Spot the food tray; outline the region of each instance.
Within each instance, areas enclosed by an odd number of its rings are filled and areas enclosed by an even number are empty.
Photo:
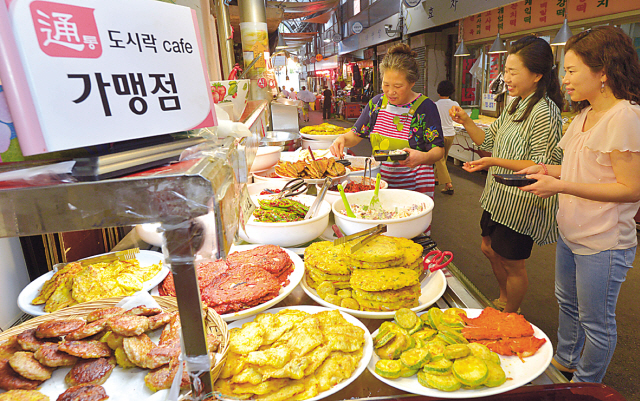
[[[374,152],[374,154],[373,158],[377,161],[395,161],[404,160],[408,157],[408,153],[406,152],[405,152],[401,154],[389,154],[390,150],[379,150]]]
[[[45,304],[35,305],[31,304],[31,301],[38,296],[43,285],[54,275],[55,271],[49,271],[36,279],[26,286],[21,292],[18,297],[18,305],[21,310],[29,315],[36,316],[48,315],[49,313],[44,311]],[[149,280],[143,283],[142,291],[149,291],[160,283],[168,275],[169,271],[168,265],[164,264],[164,256],[158,252],[146,250],[142,250],[135,256],[141,267],[146,267],[155,264],[162,263],[160,271],[153,277]]]
[[[416,312],[421,311],[434,304],[437,300],[441,298],[447,287],[447,283],[446,278],[442,270],[438,270],[421,281],[421,293],[418,306],[410,309]],[[317,294],[316,290],[310,287],[306,280],[306,274],[300,284],[305,293],[316,302],[323,306],[336,309],[362,319],[391,319],[395,316],[395,311],[383,312],[363,311],[346,308],[332,304],[324,300]]]
[[[305,401],[315,401],[323,399],[331,395],[336,393],[349,385],[354,381],[366,370],[373,353],[373,341],[369,331],[365,325],[355,317],[340,311],[343,317],[350,323],[363,329],[365,340],[363,347],[363,355],[356,368],[350,377],[342,381],[331,388]],[[318,306],[308,305],[292,305],[292,306],[268,309],[263,313],[276,313],[282,310],[291,309],[299,310],[313,314],[336,308],[333,307],[327,308]],[[255,316],[230,323],[229,328],[240,328],[244,324],[254,320]]]
[[[48,320],[84,316],[93,311],[101,308],[114,306],[125,297],[115,297],[78,304],[43,316],[36,317],[0,333],[0,344],[12,336],[19,334],[25,330],[31,329]],[[121,390],[120,387],[127,386],[131,391],[129,399],[143,400],[159,393],[154,393],[146,387],[143,378],[149,370],[137,368],[126,369],[116,366],[112,373],[103,386],[109,395]],[[209,308],[205,319],[206,333],[216,335],[220,340],[220,345],[215,365],[211,370],[211,378],[215,381],[219,375],[225,362],[229,349],[229,331],[227,325],[213,309]],[[51,379],[45,381],[42,387],[52,384],[60,394],[68,387],[64,383],[64,377],[71,367],[56,368]],[[178,310],[176,299],[172,297],[164,297],[156,296],[152,298],[166,311],[174,312]],[[119,399],[114,394],[111,399]]]
[[[528,384],[546,370],[550,363],[553,355],[553,350],[551,342],[544,332],[532,324],[535,336],[546,340],[540,349],[534,355],[524,358],[524,362],[516,356],[500,356],[501,366],[504,370],[508,379],[503,385],[491,388],[483,387],[471,390],[461,389],[451,392],[447,392],[425,387],[419,384],[416,375],[407,378],[391,379],[384,378],[375,373],[375,364],[380,359],[377,354],[373,354],[368,366],[370,373],[383,382],[398,389],[411,393],[442,399],[448,398],[467,399],[500,394]],[[474,318],[480,315],[483,309],[465,309],[469,318]],[[377,330],[372,333],[372,338],[376,336]]]
[[[538,181],[531,178],[526,178],[526,174],[493,174],[495,181],[508,186],[512,186],[521,187],[529,185]]]

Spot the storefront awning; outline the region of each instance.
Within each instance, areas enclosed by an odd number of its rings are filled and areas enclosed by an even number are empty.
[[[335,8],[334,8],[318,16],[304,19],[304,22],[326,24],[331,18],[335,11]]]

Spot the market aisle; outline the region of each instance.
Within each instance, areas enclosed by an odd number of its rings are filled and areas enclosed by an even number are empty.
[[[442,250],[453,251],[455,265],[475,284],[482,293],[490,299],[497,298],[498,288],[489,263],[480,250],[480,232],[479,223],[482,212],[479,201],[486,177],[486,172],[468,173],[452,163],[451,157],[447,165],[452,178],[455,191],[454,195],[445,195],[440,193],[441,186],[436,189],[432,228],[432,236]],[[634,268],[627,274],[627,281],[623,284],[617,307],[618,337],[617,347],[612,361],[604,380],[604,384],[613,387],[629,400],[640,400],[640,383],[637,369],[640,352],[640,333],[637,329],[638,313],[636,294],[640,293],[640,277],[637,272],[640,267],[640,257],[635,257]],[[555,348],[557,340],[558,308],[554,292],[555,244],[540,247],[534,246],[531,257],[526,264],[529,277],[529,288],[522,306],[522,312],[527,319],[544,331],[551,340]]]

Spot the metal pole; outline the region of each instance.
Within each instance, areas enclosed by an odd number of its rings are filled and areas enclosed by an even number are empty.
[[[270,99],[271,95],[269,90],[267,72],[267,62],[269,53],[268,30],[266,21],[266,6],[264,0],[238,0],[241,34],[245,72],[248,78],[252,80],[251,87],[251,97],[253,100],[266,99]],[[260,54],[264,55],[250,71],[246,71],[246,67],[252,62],[254,58]]]
[[[225,5],[223,0],[214,0],[215,13],[219,40],[223,74],[223,79],[226,79],[233,68],[235,61],[234,50],[233,52],[234,45],[229,14],[229,8]]]

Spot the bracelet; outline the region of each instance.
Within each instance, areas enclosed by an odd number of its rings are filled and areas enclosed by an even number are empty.
[[[548,175],[548,170],[545,164],[543,163],[537,163],[542,167],[544,174],[544,175]]]

